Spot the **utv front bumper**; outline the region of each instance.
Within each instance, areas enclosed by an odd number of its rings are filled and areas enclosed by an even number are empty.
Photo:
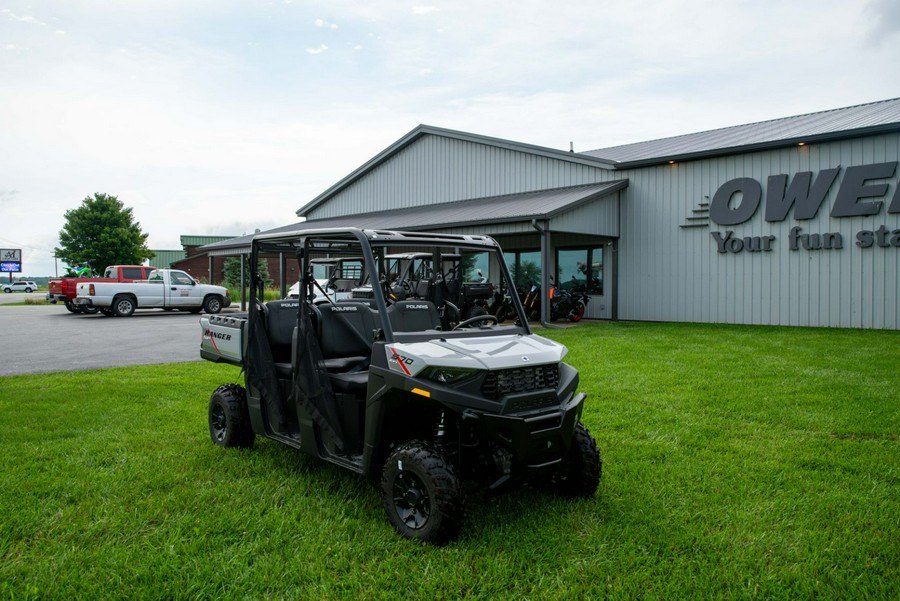
[[[522,477],[527,479],[556,469],[567,455],[573,438],[575,427],[581,416],[586,395],[577,392],[555,410],[523,415],[507,415],[479,412],[469,409],[462,412],[463,421],[475,422],[475,427],[484,435],[492,439],[509,452],[511,463],[510,476],[517,479]]]

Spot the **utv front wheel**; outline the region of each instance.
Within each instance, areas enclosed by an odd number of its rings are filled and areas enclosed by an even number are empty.
[[[464,517],[464,492],[451,464],[434,448],[420,441],[410,441],[396,448],[385,463],[381,485],[384,506],[390,522],[398,532],[405,537],[436,545],[443,545],[457,538],[462,528]]]
[[[216,444],[225,448],[236,447],[247,448],[252,447],[255,441],[255,434],[251,426],[247,405],[245,389],[237,384],[227,384],[218,387],[213,393],[210,399],[208,411],[209,429],[212,441]]]
[[[595,493],[601,477],[602,463],[596,443],[588,431],[581,423],[577,423],[569,451],[563,466],[557,474],[552,483],[553,489],[564,496],[575,497],[591,497]]]

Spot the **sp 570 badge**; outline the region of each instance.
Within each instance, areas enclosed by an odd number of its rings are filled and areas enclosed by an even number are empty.
[[[388,356],[388,363],[390,368],[395,371],[400,371],[410,377],[412,374],[409,368],[411,366],[415,363],[415,359],[400,354],[392,347],[387,347],[391,353]]]

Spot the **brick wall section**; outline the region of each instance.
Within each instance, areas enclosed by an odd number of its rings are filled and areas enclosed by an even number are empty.
[[[213,281],[207,282],[209,271],[209,256],[205,253],[197,253],[196,247],[184,247],[188,258],[172,263],[171,268],[185,271],[195,278],[205,282],[218,285],[224,281],[224,263],[230,257],[213,256]],[[267,258],[269,276],[273,281],[273,288],[278,289],[281,284],[279,273],[279,260],[275,258]],[[288,267],[287,284],[287,289],[297,280],[296,269],[292,272],[289,263]]]

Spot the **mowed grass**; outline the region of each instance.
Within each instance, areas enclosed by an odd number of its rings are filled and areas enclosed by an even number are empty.
[[[209,441],[206,419],[207,397],[218,384],[239,381],[238,369],[203,363],[0,378],[0,596],[7,598],[250,599],[408,599],[785,598],[900,599],[900,332],[667,324],[601,323],[539,333],[565,343],[588,397],[584,420],[600,444],[604,460],[603,480],[593,500],[568,500],[528,489],[490,498],[476,492],[469,496],[467,524],[459,541],[438,549],[400,539],[385,519],[378,492],[364,479],[262,438],[252,450],[222,450]]]

